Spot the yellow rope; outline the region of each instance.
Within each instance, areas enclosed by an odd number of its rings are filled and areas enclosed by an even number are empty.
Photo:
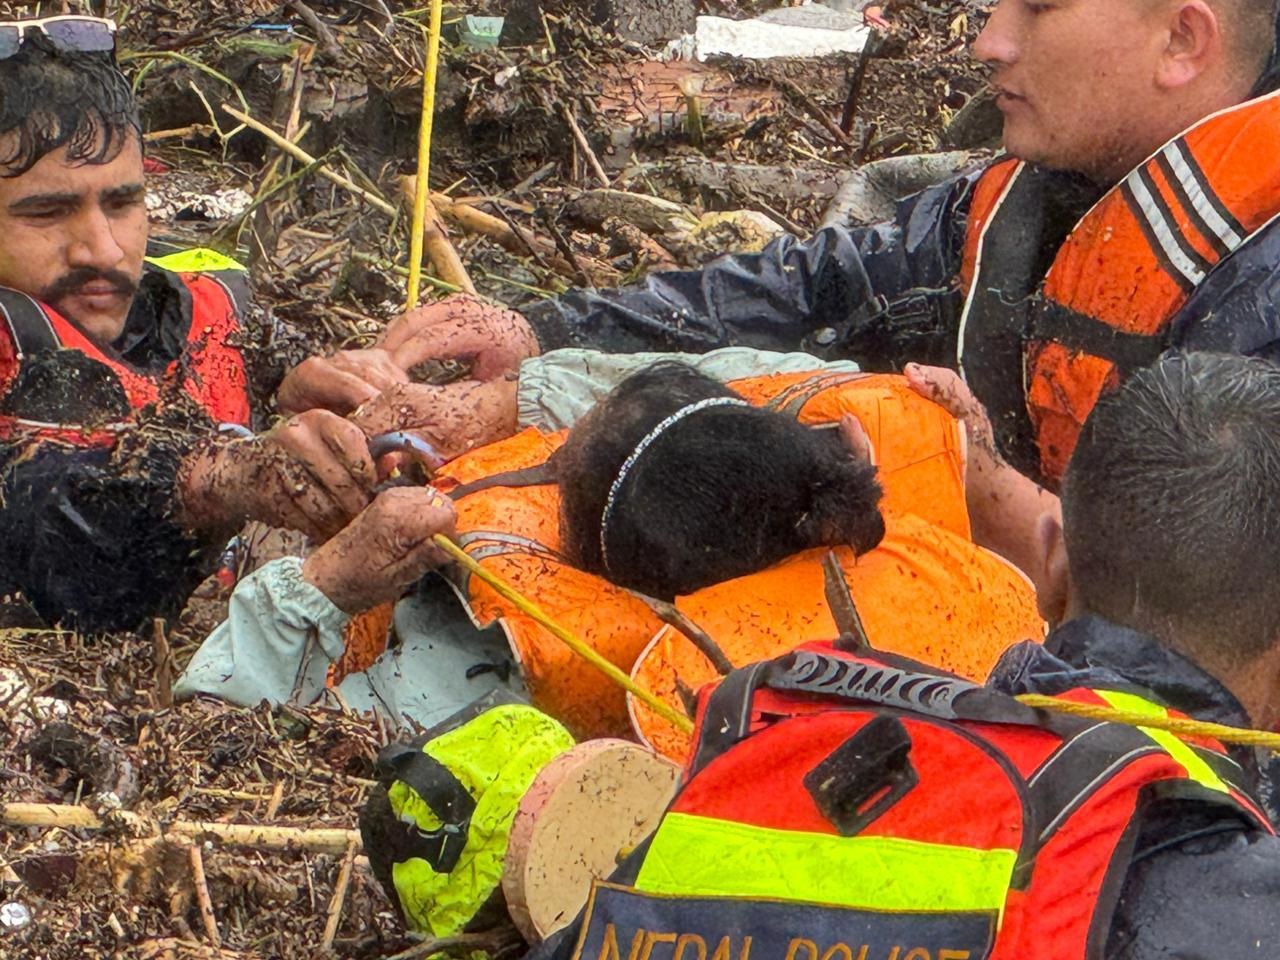
[[[1020,702],[1034,708],[1048,710],[1096,720],[1166,731],[1183,738],[1196,737],[1215,739],[1223,743],[1264,747],[1280,753],[1280,734],[1230,726],[1184,718],[1162,717],[1136,712],[1119,710],[1108,706],[1076,703],[1038,694],[1026,694],[1016,697]]]
[[[693,725],[689,718],[681,714],[636,683],[619,668],[554,620],[536,604],[525,597],[501,578],[484,568],[444,535],[436,534],[433,541],[470,572],[481,579],[503,597],[562,641],[576,654],[586,660],[625,690],[641,701],[683,733],[692,733]]]
[[[429,193],[430,156],[434,111],[443,0],[431,0],[425,64],[423,76],[422,113],[419,127],[417,175],[411,228],[409,272],[406,309],[412,309],[417,305],[420,291],[424,240],[423,236]]]
[[[555,621],[537,605],[500,578],[481,566],[452,541],[441,534],[434,537],[434,542],[471,573],[481,579],[521,611],[537,622],[616,683],[684,733],[692,732],[692,722],[637,684],[615,665]],[[1257,746],[1280,752],[1280,734],[1236,727],[1184,718],[1163,717],[1105,706],[1071,702],[1040,694],[1025,694],[1015,698],[1026,706],[1102,721],[1166,731],[1185,738],[1210,738],[1224,743]]]

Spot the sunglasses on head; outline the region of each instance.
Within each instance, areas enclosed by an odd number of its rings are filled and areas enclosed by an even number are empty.
[[[16,55],[30,32],[40,32],[57,50],[84,52],[114,52],[115,46],[116,23],[107,19],[74,15],[66,15],[40,19],[0,23],[0,60]]]

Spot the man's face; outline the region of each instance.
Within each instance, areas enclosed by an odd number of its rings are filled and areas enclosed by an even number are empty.
[[[1085,173],[1103,182],[1118,178],[1172,134],[1161,130],[1154,73],[1168,41],[1167,4],[1140,0],[1000,0],[974,46],[973,55],[993,67],[993,82],[1004,119],[1004,145],[1011,154],[1029,162]]]
[[[54,308],[99,344],[108,344],[120,335],[142,274],[148,228],[144,197],[142,154],[138,140],[132,136],[110,163],[68,165],[65,148],[47,155],[22,176],[0,179],[0,283],[28,294]]]

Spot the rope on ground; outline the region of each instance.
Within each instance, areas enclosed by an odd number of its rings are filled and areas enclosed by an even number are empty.
[[[1120,710],[1107,706],[1077,703],[1039,694],[1025,694],[1015,699],[1030,707],[1078,716],[1083,718],[1166,731],[1182,738],[1202,738],[1215,739],[1222,743],[1263,747],[1280,753],[1280,734],[1207,722],[1186,718],[1153,716],[1148,714]]]
[[[477,577],[567,645],[577,655],[590,663],[617,684],[683,733],[692,733],[693,727],[691,720],[634,682],[627,674],[553,619],[538,606],[501,578],[481,566],[460,547],[443,534],[437,534],[433,539],[436,544],[473,575]]]

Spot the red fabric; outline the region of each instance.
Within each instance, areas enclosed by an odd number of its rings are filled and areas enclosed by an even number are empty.
[[[783,693],[766,689],[758,692],[752,704],[753,734],[694,773],[671,808],[679,812],[764,827],[834,835],[838,831],[819,810],[803,781],[805,776],[879,713],[893,715],[905,725],[912,742],[910,758],[920,782],[859,833],[863,837],[890,837],[980,849],[1023,849],[1024,829],[1037,832],[1048,825],[1033,823],[1024,805],[1028,779],[1062,744],[1061,737],[1039,727],[960,721],[950,724],[907,712],[855,708],[821,696]],[[1089,938],[1096,919],[1109,922],[1117,883],[1127,866],[1125,841],[1144,788],[1155,783],[1187,781],[1186,770],[1167,753],[1154,751],[1122,765],[1073,811],[1035,854],[1028,883],[1009,893],[991,960],[1081,960],[1089,955]],[[803,649],[845,660],[881,665],[837,651],[826,644],[812,644]],[[1265,818],[1246,797],[1231,797],[1263,829],[1272,830]],[[1106,701],[1088,689],[1062,694],[1064,700],[1100,704]],[[700,692],[698,724],[701,729],[713,684]],[[1222,745],[1207,740],[1204,745],[1221,753]]]
[[[162,379],[145,375],[105,353],[75,326],[47,305],[42,306],[63,349],[76,349],[111,369],[121,382],[131,407],[136,411],[159,400],[163,385],[181,376],[183,389],[217,422],[250,425],[250,410],[246,368],[242,354],[230,341],[241,326],[231,296],[217,279],[203,274],[181,274],[181,279],[192,297],[192,319],[188,335],[188,351],[182,360],[171,363]],[[30,425],[11,417],[0,417],[0,439],[22,430],[36,440],[54,439],[80,446],[111,445],[115,435],[109,430],[87,431],[76,425]],[[0,396],[17,375],[18,363],[9,331],[0,326]]]

